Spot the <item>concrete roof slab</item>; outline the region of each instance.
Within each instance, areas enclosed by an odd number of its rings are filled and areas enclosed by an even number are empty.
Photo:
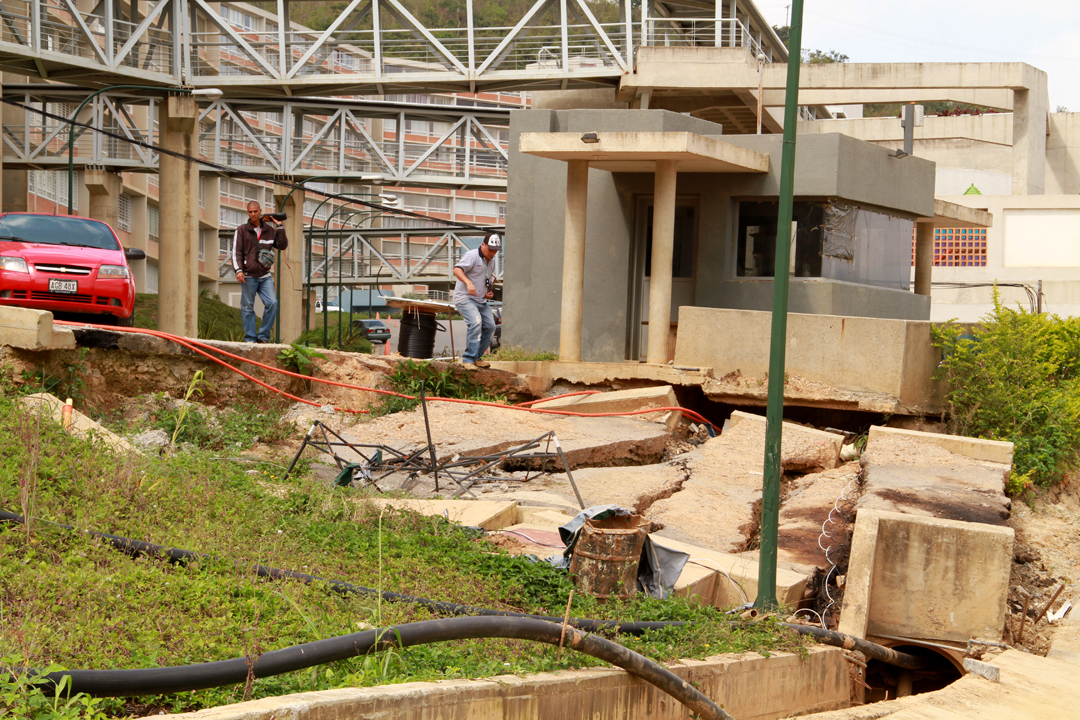
[[[520,151],[527,154],[558,160],[588,160],[591,167],[612,172],[653,172],[657,160],[676,160],[678,172],[742,172],[765,173],[769,170],[769,155],[698,134],[685,132],[596,132],[597,142],[583,142],[581,133],[522,133],[519,139]]]
[[[918,218],[917,222],[931,222],[937,228],[987,228],[993,226],[993,214],[985,210],[967,207],[935,198],[934,205],[934,216]]]

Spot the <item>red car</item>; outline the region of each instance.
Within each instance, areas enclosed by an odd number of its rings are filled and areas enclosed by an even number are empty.
[[[136,288],[127,260],[145,258],[145,252],[135,248],[124,250],[112,228],[106,223],[88,218],[28,213],[0,213],[0,304],[51,311],[55,314],[94,315],[93,320],[121,326],[131,326]]]

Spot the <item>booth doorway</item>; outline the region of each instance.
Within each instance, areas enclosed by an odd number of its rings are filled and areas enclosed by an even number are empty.
[[[652,325],[649,316],[649,300],[651,268],[653,214],[653,196],[640,197],[637,203],[631,253],[628,307],[628,324],[626,355],[628,360],[639,361],[647,357],[648,334]],[[671,315],[663,324],[662,332],[668,333],[671,322],[677,321],[679,307],[694,304],[699,206],[699,197],[676,197],[674,237],[672,261],[672,282]]]

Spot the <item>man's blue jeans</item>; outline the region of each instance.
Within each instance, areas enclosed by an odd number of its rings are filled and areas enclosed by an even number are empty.
[[[489,347],[495,330],[494,318],[490,307],[486,304],[480,304],[470,300],[458,303],[456,307],[465,320],[467,327],[466,347],[462,357],[462,363],[473,363],[482,356]]]
[[[278,309],[272,273],[258,278],[246,276],[243,283],[241,301],[241,318],[246,342],[269,342],[276,318]],[[264,312],[260,328],[256,334],[256,315],[254,309],[254,305],[256,294],[260,298],[264,306]]]

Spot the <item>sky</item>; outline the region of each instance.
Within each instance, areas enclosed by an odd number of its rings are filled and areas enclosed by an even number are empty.
[[[1047,72],[1051,112],[1061,107],[1080,113],[1080,5],[1074,0],[1029,0],[1022,2],[999,0],[903,0],[897,3],[880,0],[804,0],[803,49],[835,50],[849,56],[851,62],[1025,62]],[[755,4],[771,24],[784,26],[791,0],[759,0]]]

